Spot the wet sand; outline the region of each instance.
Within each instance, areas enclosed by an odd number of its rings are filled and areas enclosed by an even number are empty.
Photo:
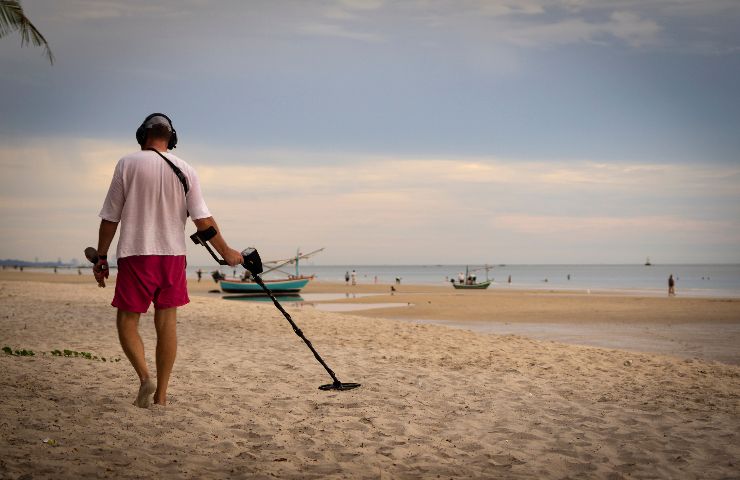
[[[353,315],[377,318],[388,318],[447,326],[485,333],[524,335],[534,339],[672,355],[683,359],[690,358],[720,361],[740,366],[740,300],[736,299],[626,295],[607,292],[592,293],[564,291],[525,291],[507,290],[461,291],[446,287],[396,285],[394,295],[389,294],[390,286],[364,285],[353,286],[316,282],[304,291],[338,291],[350,295],[361,292],[383,293],[379,296],[341,299],[334,303],[368,304],[397,303],[395,308],[352,310]]]

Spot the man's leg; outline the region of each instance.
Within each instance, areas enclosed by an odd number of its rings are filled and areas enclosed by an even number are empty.
[[[144,345],[138,330],[140,314],[135,312],[131,312],[118,309],[117,318],[117,326],[120,343],[125,354],[134,368],[140,380],[140,386],[135,405],[144,408],[148,408],[150,401],[149,397],[154,391],[154,384],[150,379],[150,375],[146,363],[144,351]]]
[[[157,388],[154,397],[154,404],[166,405],[166,396],[169,379],[172,371],[176,356],[177,347],[176,324],[176,319],[177,307],[164,309],[155,309],[154,321],[157,334],[156,359],[157,375]]]

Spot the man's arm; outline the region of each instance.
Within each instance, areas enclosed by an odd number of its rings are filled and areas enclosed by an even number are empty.
[[[110,246],[117,230],[118,224],[117,222],[113,222],[103,219],[101,222],[99,229],[99,238],[97,251],[99,255],[107,256]]]
[[[210,227],[214,227],[217,233],[214,237],[209,240],[212,245],[230,266],[235,266],[243,263],[243,258],[241,253],[229,247],[222,235],[214,219],[213,216],[199,219],[192,219],[198,231],[203,231]]]

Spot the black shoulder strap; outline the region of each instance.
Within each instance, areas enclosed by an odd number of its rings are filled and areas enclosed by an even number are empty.
[[[178,178],[182,185],[186,196],[189,190],[189,187],[187,183],[187,179],[181,170],[173,163],[160,152],[153,148],[148,148],[144,150],[152,151],[158,154],[161,158],[165,160],[172,169],[175,174]]]

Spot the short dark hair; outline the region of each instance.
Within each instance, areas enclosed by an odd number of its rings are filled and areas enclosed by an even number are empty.
[[[167,142],[170,140],[172,133],[168,127],[162,124],[155,124],[145,130],[146,134],[146,139],[149,140],[154,139],[163,140]]]

